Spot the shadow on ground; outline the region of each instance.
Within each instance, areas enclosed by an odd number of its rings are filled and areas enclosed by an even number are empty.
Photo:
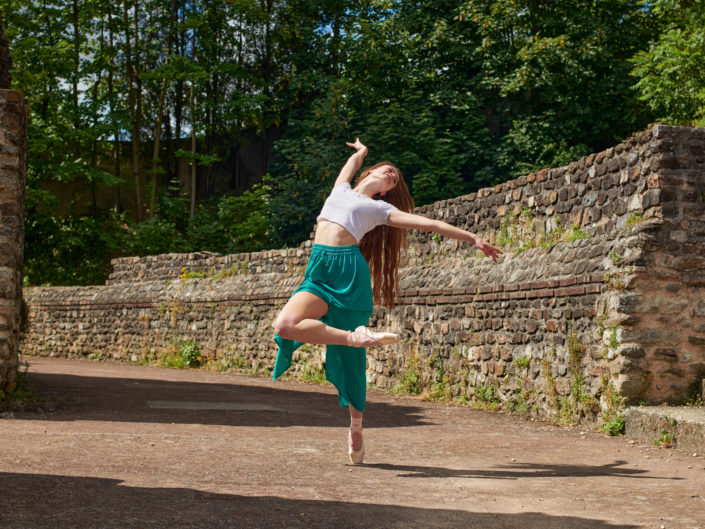
[[[295,426],[343,427],[349,424],[349,414],[338,405],[337,395],[334,391],[307,391],[305,384],[296,390],[229,383],[203,383],[146,379],[113,378],[29,372],[29,386],[47,405],[39,412],[21,414],[23,419],[36,419],[62,421],[81,420],[241,426],[280,427]],[[366,423],[366,428],[416,426],[430,423],[424,420],[421,408],[396,402],[392,404],[374,402],[374,413]],[[259,409],[241,411],[209,409],[179,409],[179,404],[197,403],[205,406],[224,403],[275,408],[275,412]],[[176,409],[164,409],[149,407],[155,401],[172,403]]]
[[[385,470],[397,473],[394,477],[407,478],[462,478],[485,479],[506,479],[547,478],[600,477],[621,477],[625,478],[681,480],[683,478],[673,477],[663,477],[648,475],[648,471],[643,469],[625,468],[627,461],[619,460],[612,463],[601,465],[565,465],[557,464],[551,465],[528,463],[519,463],[501,466],[491,470],[470,470],[450,469],[441,467],[413,466],[386,464],[365,464],[364,467]]]
[[[552,516],[540,513],[492,514],[443,509],[427,509],[401,506],[329,501],[301,500],[264,496],[254,497],[212,493],[182,488],[143,488],[123,485],[119,480],[97,478],[9,473],[0,473],[0,488],[3,492],[3,508],[0,512],[0,526],[13,529],[78,528],[104,529],[134,527],[149,529],[214,528],[307,528],[375,528],[394,529],[463,528],[584,529],[636,528],[632,525],[613,525],[604,521],[570,516]]]

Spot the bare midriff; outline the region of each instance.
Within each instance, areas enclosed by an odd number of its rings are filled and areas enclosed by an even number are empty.
[[[336,246],[357,245],[358,243],[351,233],[337,223],[321,219],[317,224],[316,231],[313,243],[330,246]]]

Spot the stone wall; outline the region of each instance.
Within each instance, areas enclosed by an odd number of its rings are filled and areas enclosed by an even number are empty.
[[[473,246],[415,231],[402,267],[400,304],[393,310],[375,309],[372,325],[392,329],[404,335],[401,344],[368,350],[368,382],[378,387],[427,392],[431,396],[572,419],[593,418],[621,396],[631,401],[683,401],[705,375],[705,317],[703,236],[705,232],[705,130],[656,125],[615,147],[560,168],[539,171],[498,186],[419,208],[418,213],[469,229],[502,246],[506,253],[498,265],[480,257]],[[309,253],[308,243],[300,248],[225,256],[204,253],[116,259],[113,273],[105,286],[25,289],[32,326],[21,347],[29,354],[108,356],[136,361],[177,349],[182,340],[193,340],[219,365],[271,370],[276,352],[270,327],[275,315],[300,280]],[[304,347],[299,355],[298,371],[306,371],[325,362],[320,347]]]
[[[0,393],[9,393],[15,388],[19,336],[21,320],[22,280],[21,270],[24,236],[24,195],[26,171],[26,105],[21,95],[15,91],[0,89]]]

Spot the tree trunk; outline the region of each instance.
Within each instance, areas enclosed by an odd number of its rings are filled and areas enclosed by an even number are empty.
[[[191,113],[191,150],[192,158],[190,186],[190,219],[193,220],[195,214],[196,192],[196,169],[197,165],[196,156],[196,127],[194,111],[194,94],[193,85],[191,85],[190,97]]]
[[[111,64],[108,68],[108,98],[114,138],[113,143],[113,171],[116,177],[120,178],[120,149],[119,128],[114,120],[115,112],[115,97],[113,73],[113,68]],[[112,3],[108,2],[108,29],[110,49],[112,53],[114,49],[114,40],[112,10]],[[121,187],[116,185],[116,190],[114,198],[114,209],[118,211],[122,210],[121,193]]]
[[[159,155],[161,132],[164,110],[164,106],[167,87],[167,79],[163,78],[159,98],[154,134],[154,144],[152,156],[151,187],[150,193],[149,208],[150,217],[153,214],[156,201],[157,177],[159,170]]]
[[[135,183],[135,217],[138,222],[144,220],[142,198],[143,194],[141,177],[140,172],[140,154],[141,103],[138,99],[137,93],[139,86],[136,87],[138,75],[133,62],[137,58],[132,56],[133,52],[131,42],[129,14],[128,11],[128,0],[123,5],[125,10],[123,11],[126,36],[125,42],[126,64],[126,69],[128,84],[128,103],[131,123],[132,125],[131,138],[132,152],[132,170]],[[137,8],[136,1],[134,5],[135,25],[136,33],[138,29]],[[135,34],[135,54],[138,54],[138,36]]]
[[[73,35],[74,40],[73,44],[75,69],[72,82],[73,116],[74,124],[74,128],[77,132],[77,137],[74,142],[74,158],[78,160],[81,156],[80,147],[80,143],[78,139],[78,131],[80,128],[80,121],[78,89],[78,80],[80,73],[80,40],[79,17],[79,11],[78,0],[73,0],[72,7],[72,13]]]

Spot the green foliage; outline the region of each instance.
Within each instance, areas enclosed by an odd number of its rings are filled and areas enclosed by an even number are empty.
[[[574,225],[570,231],[567,236],[567,241],[572,242],[577,240],[581,240],[588,239],[589,235],[577,225]]]
[[[175,224],[166,219],[158,217],[154,217],[146,221],[132,224],[129,235],[130,235],[125,242],[128,244],[128,254],[138,256],[153,255],[174,252],[185,252],[189,250],[190,246],[179,232]]]
[[[624,434],[625,424],[623,413],[625,401],[617,392],[613,385],[608,382],[607,375],[602,378],[604,405],[600,417],[602,424],[602,430],[612,436],[620,435]]]
[[[206,272],[198,272],[190,271],[187,267],[183,267],[181,273],[179,277],[183,280],[195,279],[199,279],[206,278],[207,276]]]
[[[27,189],[27,217],[25,225],[25,262],[24,273],[26,285],[66,285],[99,284],[104,282],[110,270],[110,258],[126,255],[141,256],[175,252],[208,251],[223,253],[247,252],[271,247],[268,229],[269,188],[265,185],[257,185],[238,196],[222,196],[200,204],[193,219],[189,219],[187,204],[183,198],[161,192],[158,201],[159,215],[142,222],[132,222],[123,215],[112,212],[81,216],[76,215],[60,216],[55,213],[57,205],[52,195],[42,191]]]
[[[546,383],[546,391],[549,401],[554,408],[558,406],[558,396],[556,384],[556,380],[552,373],[551,366],[551,361],[556,358],[555,345],[551,349],[550,356],[547,353],[542,359],[541,365],[542,367],[542,373]]]
[[[610,327],[609,345],[610,349],[615,350],[619,347],[619,343],[617,335],[617,332],[620,327],[619,325],[614,325]]]
[[[192,340],[185,340],[178,345],[178,355],[181,359],[185,367],[196,368],[202,366],[205,362],[205,360],[201,353],[201,349],[198,343]]]
[[[414,395],[418,395],[422,393],[422,388],[418,362],[418,358],[415,354],[411,354],[407,360],[407,366],[401,379],[399,385],[395,388],[395,392],[400,393],[404,393]]]
[[[296,379],[302,381],[320,385],[324,385],[328,383],[325,373],[325,369],[311,364],[311,362],[305,361],[302,366],[301,371],[297,372]]]
[[[500,247],[511,246],[515,243],[510,230],[516,221],[516,214],[513,212],[507,211],[504,215],[501,222],[500,227],[499,233],[497,237],[497,243]]]
[[[518,368],[525,369],[529,367],[530,363],[530,358],[524,355],[525,356],[521,356],[514,358],[512,362],[514,366]]]
[[[485,409],[493,411],[497,409],[500,405],[500,401],[496,394],[496,388],[491,385],[484,385],[475,387],[473,407],[481,409]]]
[[[477,83],[488,92],[485,101],[494,109],[493,121],[502,132],[498,137],[501,147],[496,156],[500,167],[513,177],[538,168],[561,165],[611,142],[614,136],[628,136],[628,130],[643,119],[633,101],[628,73],[631,67],[629,60],[653,31],[648,22],[648,9],[642,9],[631,0],[622,0],[600,4],[571,2],[567,0],[546,3],[528,1],[480,0],[460,4],[459,15],[464,23],[475,28],[476,35],[472,42],[481,73]]]
[[[387,158],[402,169],[418,205],[459,195],[544,167],[564,165],[585,154],[604,149],[660,116],[677,121],[703,120],[703,8],[696,2],[616,0],[602,3],[483,0],[288,2],[197,2],[146,0],[124,7],[109,0],[37,2],[29,0],[0,0],[14,63],[13,84],[29,99],[28,196],[60,188],[63,205],[50,211],[28,210],[28,221],[46,242],[28,250],[30,284],[81,284],[103,281],[109,256],[199,250],[234,252],[297,244],[308,238],[320,207],[348,153],[343,143],[357,136],[370,145],[370,164]],[[271,151],[258,158],[273,179],[240,195],[239,168],[251,163],[256,145],[247,142],[255,133]],[[196,163],[197,208],[191,212],[191,185],[179,177],[183,163]],[[77,242],[90,249],[99,232],[97,253],[78,255]],[[533,246],[533,238],[511,236],[522,250]],[[40,256],[57,247],[52,263],[43,265]],[[584,232],[575,229],[567,238],[583,238]],[[99,212],[113,206],[118,213]]]
[[[568,371],[570,379],[569,392],[567,396],[559,398],[555,390],[555,380],[549,383],[550,392],[553,396],[558,409],[557,422],[568,424],[575,423],[595,413],[599,405],[595,397],[585,390],[585,377],[582,366],[582,360],[585,354],[585,347],[580,341],[574,328],[570,327],[568,334]]]
[[[674,434],[670,429],[676,427],[678,423],[677,420],[672,418],[668,415],[666,415],[665,420],[667,428],[662,430],[660,438],[654,440],[654,445],[665,448],[670,448],[674,446],[677,442]]]
[[[268,230],[268,221],[270,194],[271,189],[268,185],[256,184],[250,189],[237,196],[226,196],[219,201],[217,218],[227,240],[225,252],[229,253],[252,252],[271,246]]]
[[[508,211],[503,215],[499,232],[497,236],[497,244],[502,247],[516,248],[517,254],[527,249],[535,247],[536,235],[536,227],[534,219],[529,208],[523,208],[520,212],[516,211]]]
[[[508,404],[508,409],[513,412],[521,415],[529,413],[530,409],[529,403],[527,399],[527,393],[522,391]]]
[[[644,7],[650,10],[658,24],[663,28],[656,38],[651,41],[648,49],[639,51],[633,59],[634,67],[632,74],[637,81],[635,85],[641,99],[647,103],[659,120],[676,125],[705,125],[705,70],[702,65],[705,58],[705,9],[702,2],[691,0],[676,2],[665,0],[647,1],[643,0]]]
[[[47,193],[26,189],[25,252],[23,273],[25,285],[71,285],[100,284],[104,282],[109,271],[109,259],[120,254],[124,247],[125,239],[124,218],[114,213],[97,213],[91,216],[77,215],[57,216]]]
[[[643,221],[643,216],[637,215],[637,214],[633,212],[632,211],[626,220],[625,224],[625,228],[629,228],[633,225]]]
[[[625,427],[625,423],[623,415],[617,415],[611,420],[604,422],[602,426],[602,429],[611,436],[616,436],[624,434]]]
[[[193,340],[181,340],[173,344],[173,349],[157,358],[158,363],[161,363],[167,367],[182,369],[187,368],[199,368],[206,365],[208,359],[202,355],[200,345]]]
[[[560,219],[556,219],[556,224],[548,233],[544,233],[541,237],[539,241],[539,245],[543,248],[548,249],[562,241],[563,241],[566,232],[565,228],[561,225]]]
[[[190,248],[223,253],[235,253],[255,251],[270,247],[267,219],[270,189],[267,185],[255,184],[252,188],[236,196],[225,196],[217,197],[200,204],[184,235]]]
[[[452,388],[450,382],[447,377],[440,357],[435,357],[429,366],[435,371],[435,379],[430,383],[425,395],[427,400],[441,402],[449,402],[451,399],[451,392]]]

